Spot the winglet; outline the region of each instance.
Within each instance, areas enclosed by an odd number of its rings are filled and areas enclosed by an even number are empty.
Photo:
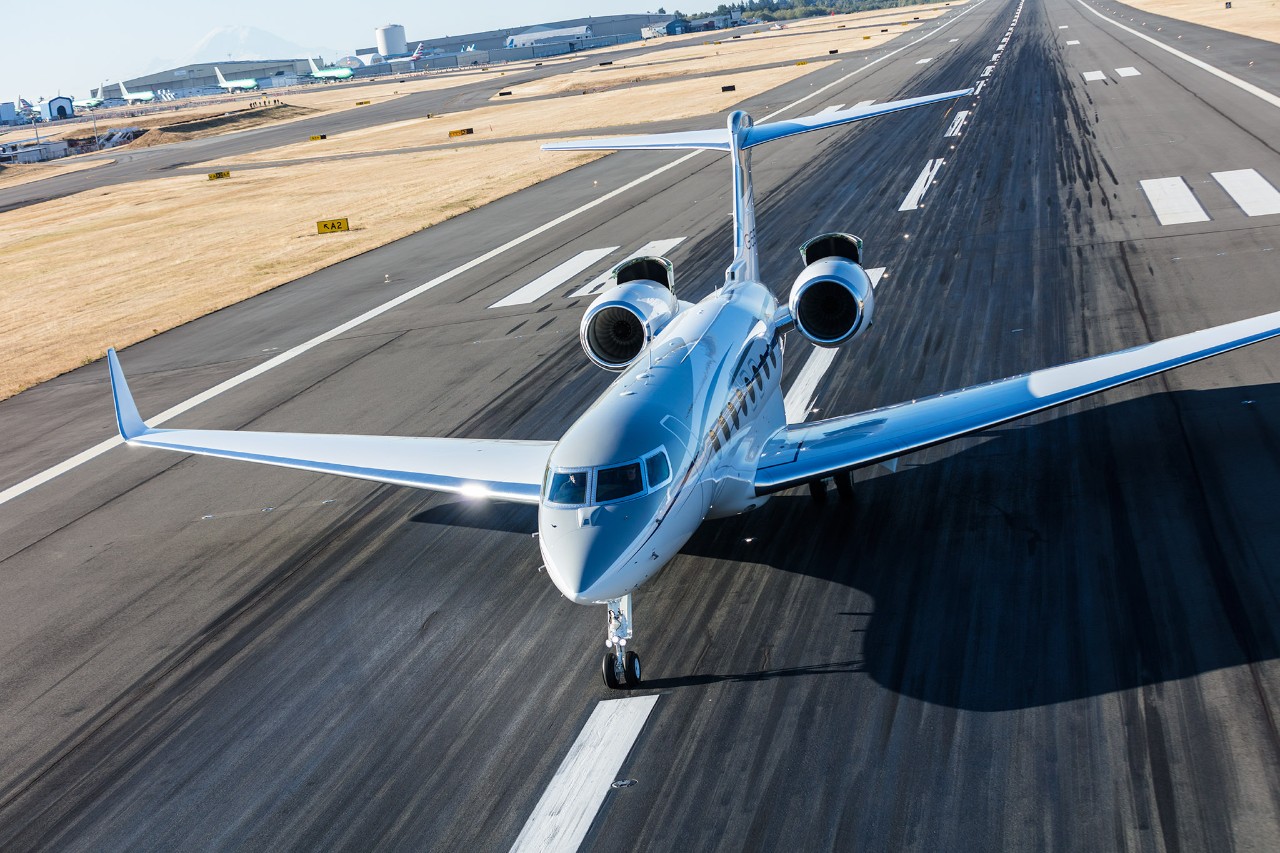
[[[138,411],[127,383],[115,350],[110,348],[107,353],[116,419],[121,438],[128,441],[146,434],[149,430]]]

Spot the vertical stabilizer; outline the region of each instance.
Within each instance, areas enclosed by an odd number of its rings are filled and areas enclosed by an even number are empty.
[[[308,57],[308,61],[313,74],[318,74],[320,70],[316,64],[313,58]]]
[[[752,118],[743,111],[734,111],[728,118],[729,151],[733,173],[734,259],[726,271],[726,285],[741,281],[757,281],[759,277],[755,228],[755,216],[750,164],[750,152],[746,146],[747,136],[752,126]]]

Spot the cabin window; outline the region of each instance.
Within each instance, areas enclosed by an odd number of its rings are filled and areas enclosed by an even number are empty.
[[[587,491],[588,471],[573,471],[569,472],[552,472],[547,494],[550,502],[568,505],[583,505],[587,503]]]
[[[602,468],[597,471],[596,484],[596,503],[605,503],[633,496],[644,491],[640,462],[635,462],[607,468]]]

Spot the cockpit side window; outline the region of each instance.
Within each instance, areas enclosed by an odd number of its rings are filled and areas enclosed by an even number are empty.
[[[648,489],[652,490],[666,484],[672,475],[669,461],[664,451],[659,451],[645,459]]]
[[[588,471],[571,471],[569,472],[552,472],[547,491],[548,501],[554,503],[573,506],[579,506],[587,503]]]
[[[617,466],[598,469],[596,481],[596,503],[605,503],[618,500],[636,495],[644,491],[640,462],[634,462]]]

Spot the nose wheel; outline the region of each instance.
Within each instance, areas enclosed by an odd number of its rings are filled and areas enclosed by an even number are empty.
[[[631,595],[619,599],[609,600],[608,605],[608,635],[606,641],[606,650],[602,660],[602,674],[605,685],[611,689],[637,689],[641,683],[641,663],[637,654],[625,648],[632,635],[632,608]]]

